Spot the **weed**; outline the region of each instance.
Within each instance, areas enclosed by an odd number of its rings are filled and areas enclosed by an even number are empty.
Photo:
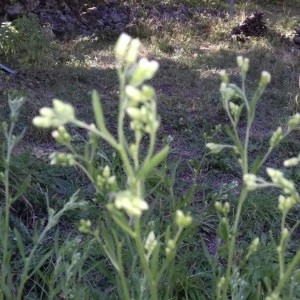
[[[24,16],[12,22],[6,22],[2,23],[0,31],[0,57],[6,62],[13,66],[25,69],[42,67],[46,68],[48,64],[47,60],[50,61],[49,52],[50,42],[44,34],[36,16],[32,14],[33,15]]]

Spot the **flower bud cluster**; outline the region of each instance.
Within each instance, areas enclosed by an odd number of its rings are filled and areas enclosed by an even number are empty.
[[[288,126],[290,130],[294,129],[299,126],[300,122],[300,113],[296,113],[295,115],[291,117],[288,123]]]
[[[273,133],[269,143],[271,148],[275,147],[282,139],[283,137],[283,131],[281,127],[278,127]]]
[[[53,108],[45,107],[41,108],[40,111],[40,116],[35,117],[33,120],[33,124],[38,127],[49,128],[56,128],[62,125],[64,125],[75,120],[75,114],[73,106],[69,104],[63,102],[57,99],[53,99]]]
[[[181,228],[185,228],[189,226],[192,222],[192,217],[188,214],[185,215],[181,210],[177,210],[176,212],[175,221],[177,226]]]
[[[238,56],[237,59],[237,64],[243,74],[246,75],[247,71],[248,73],[249,67],[249,59],[247,58],[243,58],[242,56]]]
[[[286,197],[282,195],[280,195],[278,199],[278,207],[281,212],[286,213],[296,204],[297,200],[294,196],[288,196]]]
[[[158,61],[153,61],[155,60],[150,61],[146,58],[142,58],[138,63],[134,65],[132,70],[129,72],[131,72],[131,76],[129,82],[130,85],[136,87],[140,85],[145,81],[153,78],[159,67]]]
[[[140,131],[148,133],[154,132],[159,128],[159,123],[157,119],[156,112],[155,92],[153,88],[147,85],[143,85],[140,89],[129,85],[130,86],[126,86],[125,93],[129,100],[128,105],[126,111],[131,120],[130,122],[130,126],[133,131]]]
[[[284,166],[287,167],[292,167],[297,165],[298,163],[299,165],[300,159],[300,155],[299,153],[298,157],[293,157],[284,161]]]
[[[260,82],[259,83],[259,87],[264,88],[271,80],[271,76],[269,72],[265,71],[264,70],[261,74]]]
[[[90,220],[87,220],[81,219],[79,225],[79,231],[83,233],[89,233],[90,231],[91,225],[92,225]]]
[[[234,87],[228,86],[228,84],[224,82],[222,82],[220,86],[220,92],[222,97],[223,103],[226,103],[231,100],[231,99],[235,97],[236,93],[235,89],[232,88]]]
[[[266,297],[266,300],[281,300],[279,293],[275,292],[272,293],[272,294]]]
[[[97,175],[96,178],[95,183],[98,188],[103,191],[112,191],[116,185],[116,178],[115,176],[111,176],[111,172],[109,167],[108,165],[103,169],[102,174]]]
[[[54,152],[49,155],[50,160],[50,164],[53,165],[70,166],[74,166],[76,162],[74,155],[69,153],[59,152]]]
[[[263,179],[257,177],[256,175],[252,174],[245,174],[243,177],[243,181],[248,191],[253,191],[260,187],[265,183]]]
[[[236,121],[237,121],[240,111],[240,106],[232,102],[229,102],[229,108],[232,115],[235,120]]]
[[[148,235],[147,239],[146,239],[144,247],[148,254],[150,256],[156,247],[158,243],[158,242],[155,237],[155,235],[153,231],[151,231]]]
[[[58,126],[57,130],[56,130],[52,132],[52,136],[55,140],[58,143],[63,144],[67,144],[71,142],[71,137],[69,133],[68,133],[66,129],[63,125],[59,125],[61,126]]]
[[[176,245],[176,244],[174,240],[173,239],[169,239],[167,243],[167,246],[165,250],[167,258],[174,250]]]
[[[287,194],[292,194],[295,192],[295,188],[294,183],[290,180],[286,179],[281,171],[270,168],[267,168],[266,170],[271,179],[274,184],[283,189],[284,193]]]
[[[219,213],[223,215],[227,216],[230,210],[230,206],[228,202],[225,202],[223,205],[221,202],[217,201],[216,203],[215,201],[215,207],[218,213]]]
[[[148,205],[146,201],[143,199],[137,196],[132,194],[129,190],[122,190],[124,191],[120,191],[116,194],[114,203],[116,208],[122,210],[120,209],[124,209],[128,216],[132,217],[135,216],[141,216],[141,215],[143,211],[148,209]]]
[[[225,148],[230,147],[227,145],[212,143],[208,143],[207,142],[206,147],[210,149],[211,152],[216,154],[220,152]]]
[[[115,51],[116,58],[119,60],[123,60],[129,65],[135,62],[137,58],[139,48],[141,44],[139,40],[140,39],[133,39],[128,35],[124,33],[123,32],[119,38],[114,49]]]
[[[251,243],[249,247],[249,256],[256,252],[259,245],[259,239],[257,236]]]

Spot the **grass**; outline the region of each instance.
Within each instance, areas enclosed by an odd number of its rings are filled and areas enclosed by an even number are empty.
[[[186,23],[165,24],[159,32],[146,21],[132,25],[131,32],[144,39],[142,55],[158,60],[160,67],[159,74],[151,81],[158,94],[158,109],[161,119],[158,142],[162,144],[167,135],[173,137],[172,148],[167,171],[150,178],[148,183],[155,191],[158,204],[156,208],[162,214],[171,200],[166,195],[174,195],[176,201],[185,202],[189,195],[183,193],[194,180],[199,186],[190,204],[194,219],[198,220],[186,236],[182,247],[179,251],[182,262],[176,272],[182,275],[176,283],[174,299],[209,299],[211,292],[208,288],[213,278],[207,257],[199,250],[205,244],[208,252],[221,260],[222,255],[214,252],[218,242],[217,219],[213,204],[215,200],[229,199],[234,208],[237,197],[231,183],[238,180],[240,174],[227,153],[214,157],[207,157],[195,179],[192,174],[192,160],[199,161],[204,152],[204,145],[207,140],[203,133],[212,132],[220,142],[224,140],[224,132],[214,132],[214,127],[219,124],[226,125],[226,119],[220,103],[218,71],[226,69],[232,81],[239,82],[235,59],[238,54],[249,58],[251,67],[248,78],[249,95],[256,85],[261,71],[266,70],[272,74],[272,81],[262,99],[256,117],[256,124],[252,133],[253,143],[253,155],[261,153],[274,129],[285,122],[290,114],[300,111],[296,96],[299,92],[299,58],[290,51],[293,28],[299,25],[300,4],[286,1],[282,4],[260,4],[247,2],[247,4],[236,4],[236,14],[233,20],[227,21],[217,17],[195,16],[193,20]],[[24,171],[32,174],[32,187],[25,196],[31,204],[26,207],[26,214],[22,209],[22,203],[16,203],[14,213],[28,227],[33,228],[32,219],[47,214],[41,191],[47,189],[52,205],[61,206],[60,199],[68,198],[77,187],[84,187],[87,181],[82,174],[70,169],[49,168],[44,159],[54,148],[50,132],[40,131],[31,127],[31,121],[41,107],[49,105],[54,97],[72,103],[81,119],[88,121],[92,118],[90,91],[97,88],[101,96],[109,128],[112,132],[116,131],[115,122],[118,106],[118,88],[115,62],[112,49],[115,41],[94,36],[85,38],[78,37],[66,42],[53,41],[49,50],[50,64],[45,68],[39,67],[20,72],[13,77],[0,73],[0,118],[5,121],[8,115],[7,96],[25,95],[27,101],[18,124],[19,128],[28,127],[25,136],[16,153],[16,178],[20,178]],[[240,232],[238,251],[244,251],[245,243],[258,234],[264,238],[259,254],[248,267],[255,270],[245,272],[245,281],[256,286],[275,274],[271,246],[279,229],[276,195],[269,191],[254,195],[246,202]],[[245,43],[234,42],[228,38],[228,31],[254,9],[263,10],[271,33],[265,37],[251,39]],[[268,163],[272,167],[281,165],[283,158],[298,154],[300,133],[296,133],[285,142]],[[103,295],[114,295],[103,278],[111,278],[108,272],[93,281],[93,274],[86,279],[92,287],[103,286]],[[71,214],[59,225],[65,235],[71,234],[75,226],[73,222],[81,217]],[[113,160],[104,144],[100,160]],[[259,270],[254,266],[261,260],[267,261]],[[78,144],[87,137],[78,131]],[[299,182],[300,175],[295,171],[290,176]],[[91,210],[80,214],[94,216],[95,212]],[[290,218],[295,220],[299,217],[296,211]],[[166,175],[173,174],[172,180],[167,182]],[[250,300],[254,297],[249,289],[248,296]],[[24,154],[24,149],[28,149],[31,155]],[[92,252],[98,253],[92,244]],[[100,208],[94,205],[94,210]],[[100,274],[106,273],[101,269]],[[247,274],[252,274],[250,279]]]

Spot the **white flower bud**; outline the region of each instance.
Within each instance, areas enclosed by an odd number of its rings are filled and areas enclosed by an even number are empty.
[[[122,33],[117,42],[114,51],[115,49],[115,54],[117,58],[121,59],[124,58],[125,54],[127,53],[127,49],[129,44],[131,40],[131,37],[125,33]]]

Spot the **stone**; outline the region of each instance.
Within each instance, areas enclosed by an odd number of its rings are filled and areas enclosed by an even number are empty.
[[[296,35],[295,37],[294,35],[293,41],[296,45],[300,45],[300,36]]]
[[[74,32],[75,28],[75,25],[73,23],[67,22],[69,23],[66,23],[65,27],[68,32]]]
[[[20,16],[25,13],[25,7],[20,3],[18,2],[10,6],[6,9],[6,15],[9,20],[12,20]]]
[[[114,23],[118,23],[122,21],[118,13],[116,12],[112,12],[111,14],[111,18]]]

